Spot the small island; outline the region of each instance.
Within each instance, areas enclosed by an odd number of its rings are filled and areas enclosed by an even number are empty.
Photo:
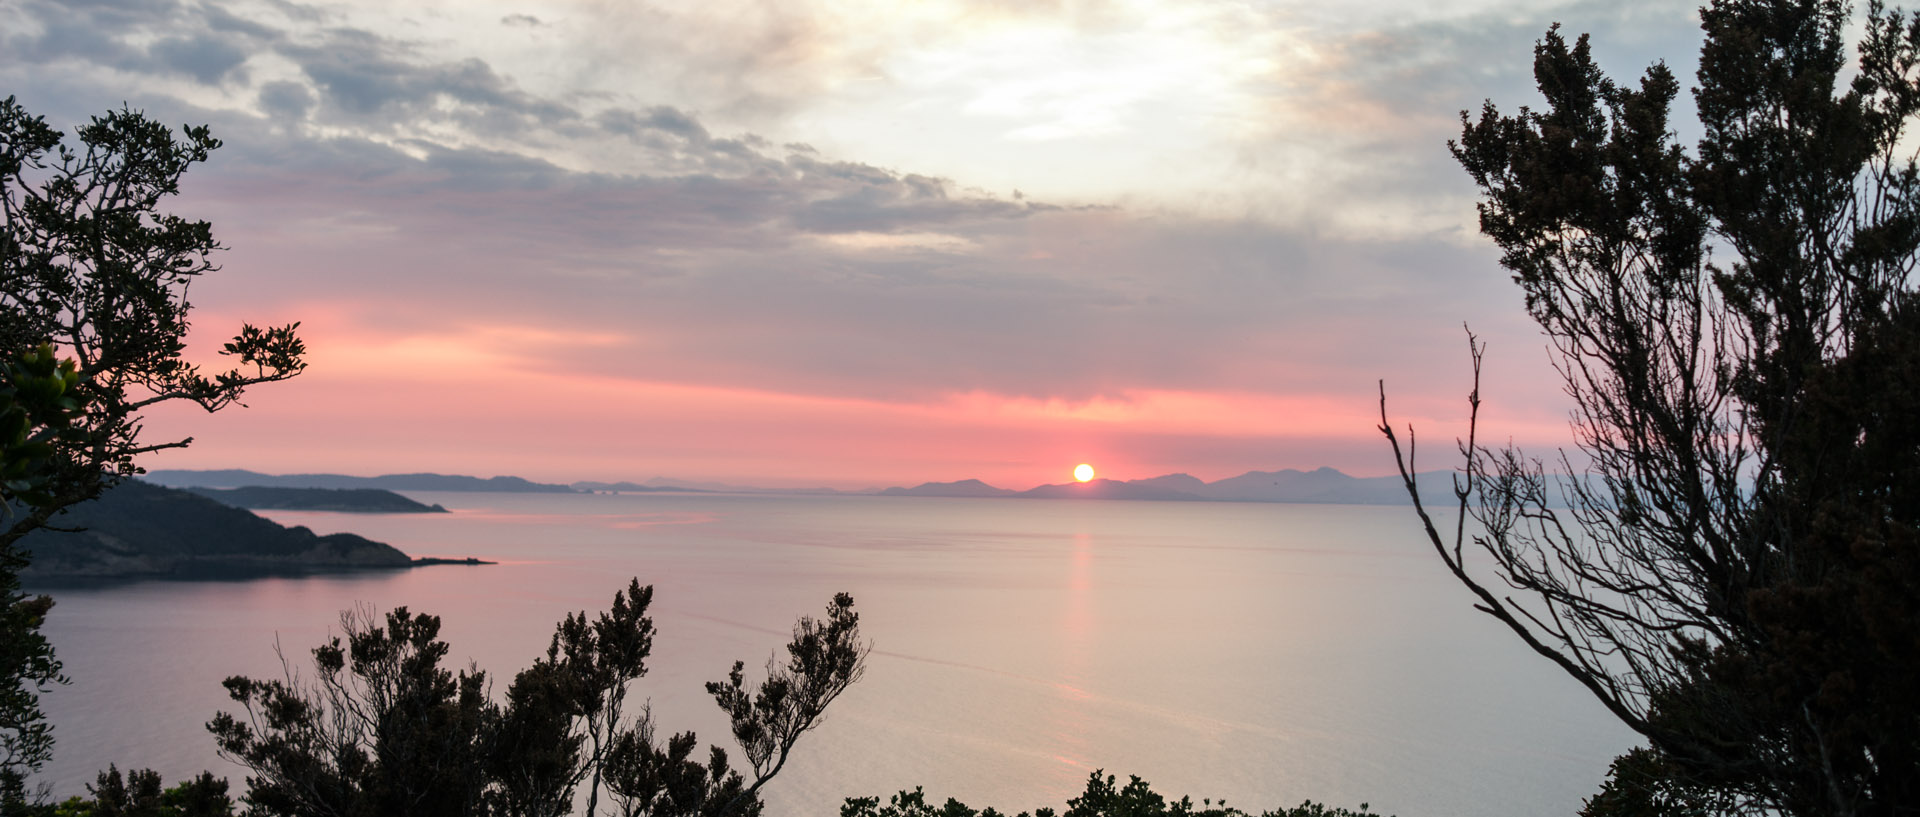
[[[237,508],[265,510],[297,510],[357,513],[447,513],[446,509],[438,504],[423,504],[389,490],[373,488],[314,488],[259,486],[244,486],[232,488],[190,487],[186,490]]]

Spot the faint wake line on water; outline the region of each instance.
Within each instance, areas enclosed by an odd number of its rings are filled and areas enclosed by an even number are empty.
[[[1155,717],[1206,734],[1216,736],[1236,731],[1246,732],[1281,741],[1293,741],[1305,738],[1333,736],[1333,731],[1314,729],[1285,730],[1244,721],[1233,721],[1090,691],[1067,683],[979,665],[876,648],[871,651],[873,655],[905,661],[965,670],[1009,679],[1050,690],[1064,698]],[[784,636],[790,633],[705,614],[685,613],[686,617],[757,633]]]

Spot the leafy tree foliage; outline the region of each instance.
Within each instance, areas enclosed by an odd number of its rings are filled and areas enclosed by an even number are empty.
[[[30,811],[45,817],[233,817],[233,802],[228,793],[228,783],[205,772],[185,782],[163,789],[160,774],[147,769],[133,771],[123,778],[117,768],[110,766],[108,770],[99,774],[96,783],[88,787],[91,799],[74,797],[56,806],[36,808]]]
[[[291,377],[301,371],[304,348],[291,326],[262,330],[247,325],[222,351],[239,359],[243,367],[209,377],[181,359],[188,317],[187,284],[215,267],[208,257],[219,248],[207,224],[160,212],[160,200],[177,192],[181,175],[220,144],[203,128],[186,128],[181,138],[131,109],[110,113],[78,129],[79,149],[66,146],[61,134],[8,98],[0,102],[0,307],[0,806],[21,804],[24,778],[50,757],[53,737],[38,707],[38,692],[62,680],[50,646],[37,631],[53,601],[20,593],[17,574],[29,558],[15,544],[63,508],[93,497],[121,476],[137,472],[136,455],[186,445],[189,439],[156,443],[140,439],[142,410],[161,402],[189,399],[212,411],[234,403],[249,385]]]
[[[140,440],[142,410],[162,402],[187,400],[213,411],[235,404],[250,385],[286,379],[302,371],[304,346],[291,326],[265,329],[246,326],[221,351],[238,359],[240,367],[209,375],[182,359],[190,306],[185,296],[191,280],[218,269],[210,257],[220,248],[208,224],[159,211],[162,199],[177,194],[183,174],[221,145],[204,126],[186,128],[179,134],[133,110],[111,112],[77,129],[78,149],[65,145],[62,134],[8,98],[0,102],[0,210],[6,221],[0,237],[0,360],[17,360],[46,343],[75,362],[68,390],[81,408],[45,458],[37,490],[42,498],[0,530],[0,547],[8,547],[63,507],[92,497],[116,478],[138,472],[133,458],[152,451],[186,446],[191,440]]]
[[[17,573],[25,563],[23,555],[9,548],[0,548],[0,804],[23,802],[26,774],[51,757],[52,731],[38,707],[37,695],[62,680],[60,664],[39,628],[53,604],[51,597],[21,593]],[[72,361],[57,361],[50,346],[44,345],[0,366],[0,496],[0,519],[12,520],[23,509],[52,501],[45,491],[49,479],[48,466],[82,406],[72,392],[78,380]]]
[[[740,797],[750,799],[763,783],[783,768],[791,750],[800,737],[815,726],[827,706],[861,676],[865,651],[859,648],[857,637],[858,615],[852,611],[852,597],[844,593],[835,595],[824,622],[806,618],[797,623],[784,666],[770,658],[766,668],[768,678],[756,688],[744,686],[743,662],[736,662],[726,683],[711,682],[705,687],[729,716],[734,737],[746,755],[756,781]]]
[[[691,732],[676,733],[663,748],[656,743],[650,717],[643,717],[634,729],[621,732],[616,738],[607,761],[609,792],[621,817],[638,817],[642,815],[698,815],[704,817],[759,814],[762,806],[756,792],[772,775],[757,777],[750,792],[741,774],[731,768],[726,753],[717,746],[709,746],[705,764],[695,760],[697,737]]]
[[[1460,445],[1467,462],[1455,490],[1461,524],[1444,536],[1421,505],[1428,540],[1484,610],[1581,683],[1650,745],[1617,761],[1608,788],[1588,804],[1588,814],[1781,813],[1799,815],[1909,815],[1920,798],[1920,519],[1920,316],[1912,278],[1920,237],[1920,170],[1903,138],[1920,107],[1920,18],[1871,5],[1851,73],[1842,36],[1849,12],[1839,0],[1715,0],[1700,12],[1705,35],[1694,97],[1704,138],[1690,152],[1678,144],[1669,115],[1681,87],[1664,65],[1651,66],[1636,85],[1615,84],[1594,64],[1586,37],[1570,43],[1552,28],[1535,48],[1535,76],[1547,107],[1504,115],[1489,101],[1451,149],[1483,194],[1479,217],[1553,346],[1573,409],[1580,462],[1564,454],[1553,470],[1589,476],[1555,481],[1542,462],[1476,442],[1481,346],[1470,340],[1476,383],[1470,402],[1476,428]],[[1383,389],[1382,430],[1403,454],[1386,416]],[[1409,435],[1401,472],[1410,474],[1414,440]],[[1480,577],[1484,565],[1517,596]]]
[[[588,814],[597,814],[602,789],[622,817],[754,817],[763,808],[757,793],[778,771],[795,741],[819,723],[827,705],[861,676],[869,647],[861,642],[850,596],[837,594],[824,619],[800,618],[785,663],[770,663],[768,680],[748,686],[737,663],[727,683],[708,685],[746,743],[752,780],[730,767],[725,750],[711,746],[703,762],[694,761],[695,735],[681,732],[659,746],[649,709],[630,716],[624,708],[629,685],[646,674],[654,629],[647,612],[653,592],[634,581],[616,594],[611,609],[592,619],[573,613],[557,625],[546,655],[514,677],[503,706],[488,700],[484,672],[443,668],[449,646],[438,638],[440,619],[398,608],[378,620],[365,611],[343,615],[343,635],[312,651],[316,680],[229,678],[224,685],[245,714],[220,713],[208,725],[223,755],[249,768],[247,804],[261,815],[559,815],[571,813],[583,784]],[[751,702],[743,711],[736,704],[741,694]]]
[[[24,508],[45,506],[56,501],[47,489],[54,476],[50,472],[61,446],[85,442],[82,434],[72,426],[84,408],[77,393],[78,375],[73,360],[58,360],[50,344],[44,344],[0,365],[0,518],[10,520]]]
[[[1196,806],[1188,796],[1174,802],[1153,791],[1147,782],[1134,775],[1126,786],[1116,786],[1116,778],[1097,770],[1090,774],[1086,790],[1080,796],[1069,801],[1063,813],[1046,806],[1030,812],[1020,812],[1019,817],[1255,817],[1247,812],[1207,800]],[[938,807],[928,803],[922,789],[916,787],[912,792],[903,791],[890,797],[887,804],[881,805],[878,797],[848,798],[841,809],[841,817],[1007,817],[991,807],[976,811],[951,797]],[[1261,812],[1258,817],[1378,817],[1363,802],[1357,811],[1330,807],[1308,801],[1294,808]]]
[[[39,630],[54,603],[50,596],[40,595],[29,596],[21,592],[15,571],[0,569],[0,810],[26,802],[26,777],[52,757],[52,729],[38,705],[38,695],[55,684],[66,682],[51,646]]]

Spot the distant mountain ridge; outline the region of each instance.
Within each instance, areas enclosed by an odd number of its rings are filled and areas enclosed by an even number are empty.
[[[536,483],[515,476],[497,476],[485,479],[470,476],[427,473],[395,474],[367,477],[326,474],[269,475],[242,469],[196,470],[163,470],[150,471],[144,478],[148,482],[174,488],[204,487],[209,488],[268,487],[343,489],[372,488],[390,490],[494,492],[547,493],[579,493],[575,488],[565,485]]]
[[[1409,505],[1403,479],[1397,475],[1367,478],[1352,477],[1328,466],[1310,471],[1291,469],[1270,472],[1256,471],[1210,483],[1180,472],[1147,479],[1120,481],[1098,478],[1085,483],[1048,484],[1023,491],[1004,490],[973,479],[954,482],[930,482],[911,488],[888,488],[880,496],[1045,498],[1062,499],[1112,499],[1166,501],[1222,501],[1381,505]],[[1424,499],[1451,501],[1451,471],[1423,472],[1416,477]]]
[[[927,483],[911,488],[892,487],[878,493],[884,496],[988,497],[1011,496],[1018,492],[1007,489],[996,488],[976,479],[969,479],[955,482]]]
[[[358,477],[332,474],[271,475],[240,469],[210,470],[156,470],[144,477],[151,482],[172,487],[226,489],[258,486],[283,488],[556,493],[652,493],[663,492],[906,496],[910,497],[1106,499],[1166,501],[1220,501],[1380,505],[1409,505],[1400,476],[1354,477],[1328,466],[1310,470],[1254,471],[1209,483],[1182,472],[1137,480],[1094,479],[1086,483],[1049,484],[1022,491],[1001,488],[973,479],[862,491],[776,489],[655,477],[643,483],[582,481],[566,485],[537,483],[514,476],[477,477],[426,473]],[[1417,475],[1422,496],[1432,502],[1451,503],[1453,471],[1432,471]]]

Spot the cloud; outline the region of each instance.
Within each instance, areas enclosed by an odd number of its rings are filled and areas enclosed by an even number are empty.
[[[412,45],[359,29],[332,29],[315,43],[282,45],[277,52],[295,63],[319,92],[322,104],[354,121],[390,130],[430,123],[452,123],[477,136],[515,135],[576,120],[579,112],[564,104],[541,99],[520,90],[477,57],[447,61],[419,60]]]
[[[1463,376],[1458,326],[1465,319],[1498,344],[1488,388],[1535,415],[1552,412],[1534,337],[1489,250],[1469,241],[1470,193],[1441,147],[1457,107],[1521,90],[1534,23],[1472,21],[1355,33],[1322,42],[1320,73],[1273,79],[1274,117],[1201,145],[1205,158],[1288,195],[1208,209],[1167,206],[1149,196],[1076,202],[976,189],[977,182],[852,154],[829,127],[763,136],[722,122],[779,121],[840,73],[883,66],[881,47],[862,40],[837,50],[845,19],[754,19],[738,44],[688,12],[623,47],[658,54],[612,65],[624,71],[671,59],[698,103],[542,80],[542,70],[515,70],[512,50],[467,49],[400,26],[374,27],[335,9],[266,3],[61,5],[24,0],[5,17],[0,79],[64,126],[128,100],[165,122],[208,122],[228,145],[189,177],[177,210],[210,221],[233,250],[194,297],[210,314],[305,320],[365,349],[415,338],[469,338],[472,325],[520,327],[484,365],[501,371],[887,405],[940,405],[963,394],[1020,405],[1119,406],[1147,394],[1305,396],[1366,407],[1379,377],[1452,407]],[[477,23],[503,40],[563,36],[599,60],[623,32],[581,8],[548,21],[493,10]],[[965,18],[969,25],[1007,25],[1070,11],[1009,3]],[[1073,15],[1073,26],[1124,34],[1124,8]],[[1203,433],[1188,425],[1160,436],[1169,452]],[[461,394],[462,401],[520,401],[523,394]],[[640,28],[661,11],[619,19]],[[590,59],[564,69],[599,75]],[[1090,150],[1070,140],[1048,150]]]
[[[115,25],[132,16],[117,9],[81,5],[67,12],[32,5],[18,12],[31,25],[9,26],[11,32],[5,36],[5,44],[20,62],[49,63],[68,58],[81,58],[112,67],[132,67],[142,63],[140,51],[108,33],[116,30]]]
[[[1353,389],[1401,355],[1351,340],[1354,324],[1425,310],[1443,328],[1486,311],[1475,304],[1494,287],[1456,285],[1485,253],[1413,242],[1332,240],[1258,221],[1110,208],[1077,209],[968,191],[951,181],[771,144],[754,136],[717,137],[696,113],[672,105],[624,107],[539,97],[476,58],[439,58],[417,43],[336,25],[314,28],[279,18],[275,28],[259,22],[236,39],[293,66],[230,111],[162,100],[153,106],[166,120],[211,121],[230,146],[193,188],[220,210],[222,234],[248,236],[236,258],[265,276],[257,290],[291,301],[323,298],[344,288],[446,311],[617,331],[642,325],[627,344],[572,354],[563,366],[630,377],[893,399],[976,391],[1041,398],[1084,399],[1141,387],[1193,390]],[[605,137],[627,145],[630,172],[584,171],[555,162],[543,144]],[[148,21],[163,29],[214,30],[213,18],[187,14]],[[397,317],[362,306],[363,321]],[[1381,327],[1382,344],[1404,339]]]
[[[647,132],[658,132],[671,135],[691,144],[707,144],[712,140],[706,129],[690,115],[671,106],[660,105],[641,111],[610,109],[601,113],[596,119],[601,126],[610,132],[637,139]]]
[[[1647,0],[1583,0],[1571,3],[1506,3],[1433,16],[1421,14],[1385,18],[1360,27],[1344,21],[1301,28],[1299,59],[1275,61],[1267,72],[1247,78],[1240,89],[1255,112],[1224,146],[1246,179],[1283,193],[1243,198],[1249,208],[1282,222],[1317,225],[1324,231],[1346,236],[1443,236],[1465,244],[1479,241],[1472,219],[1474,191],[1446,150],[1446,141],[1459,135],[1459,114],[1491,98],[1507,109],[1539,102],[1532,76],[1532,46],[1556,20],[1573,32],[1592,32],[1601,63],[1618,78],[1633,77],[1663,56],[1684,74],[1699,44],[1693,7]],[[1284,12],[1276,11],[1269,27],[1279,27]]]
[[[284,122],[298,122],[305,119],[315,102],[314,96],[304,84],[287,81],[274,81],[262,86],[259,93],[259,108],[273,119]]]
[[[274,297],[293,302],[375,291],[398,312],[362,305],[356,313],[367,324],[435,322],[437,314],[629,333],[622,345],[570,350],[540,366],[622,377],[881,399],[921,399],[958,390],[1080,400],[1133,388],[1362,391],[1405,359],[1432,365],[1452,354],[1421,339],[1426,331],[1452,332],[1462,318],[1491,331],[1502,282],[1497,272],[1460,287],[1463,269],[1492,269],[1484,254],[1420,244],[1344,244],[1279,233],[1263,225],[1147,216],[1111,210],[1028,209],[1010,202],[968,201],[901,178],[861,173],[657,179],[578,174],[534,161],[476,151],[435,150],[422,158],[369,146],[350,152],[338,146],[281,162],[262,156],[199,185],[209,198],[226,202],[215,223],[251,236],[228,266],[271,277]],[[835,205],[840,241],[805,240],[817,230],[815,197]]]
[[[217,84],[234,72],[246,61],[248,54],[244,49],[228,40],[209,33],[203,33],[188,37],[171,37],[158,41],[148,48],[148,52],[153,61],[168,70],[190,76],[203,84]]]
[[[827,192],[822,196],[811,196],[791,213],[791,224],[801,230],[817,233],[898,232],[934,228],[971,221],[1018,217],[1047,208],[1043,205],[981,197],[951,196],[948,181],[915,175],[900,175],[853,163],[822,163],[803,155],[789,159],[789,165],[806,178],[823,181]]]

